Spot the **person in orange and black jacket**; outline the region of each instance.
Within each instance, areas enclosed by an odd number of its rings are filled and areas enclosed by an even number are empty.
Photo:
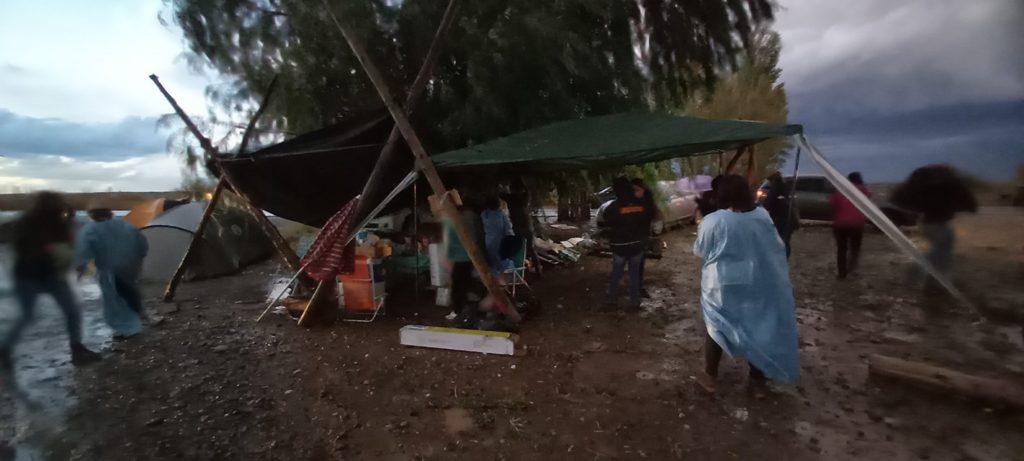
[[[617,199],[608,206],[605,212],[605,221],[608,231],[610,246],[613,257],[613,262],[608,291],[608,307],[617,306],[619,286],[624,272],[628,266],[630,282],[629,290],[630,308],[639,308],[641,297],[641,270],[643,257],[649,243],[650,228],[655,212],[644,198],[644,189],[632,185],[626,177],[619,177],[612,183]]]
[[[653,213],[649,230],[648,235],[652,235],[653,226],[653,222],[661,217],[661,213],[656,203],[654,195],[651,190],[641,178],[634,178],[631,182],[635,192],[636,188],[642,189],[643,199],[646,207],[654,211]],[[650,295],[646,288],[644,281],[645,268],[646,264],[646,250],[642,254],[639,277],[640,283],[640,292],[642,298],[650,298]]]

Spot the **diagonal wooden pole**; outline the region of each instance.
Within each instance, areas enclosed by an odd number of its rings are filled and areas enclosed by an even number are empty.
[[[277,229],[260,209],[254,206],[244,194],[235,185],[226,170],[221,169],[221,177],[218,181],[218,187],[229,187],[237,193],[249,213],[254,217],[261,229],[268,237],[286,265],[293,271],[298,271],[301,261]],[[206,152],[212,158],[218,158],[220,154],[207,137],[203,135],[196,125],[159,81],[158,77],[154,74],[149,77]],[[175,290],[183,274],[189,255],[187,250],[182,262],[169,283],[164,295],[164,301],[169,301],[173,299]],[[204,219],[200,221],[193,239],[200,238],[213,209],[219,201],[222,194],[216,194],[211,200],[204,212]],[[272,92],[268,91],[265,96],[256,114],[260,115]],[[301,278],[303,285],[311,285],[310,281],[306,278]],[[246,129],[247,133],[251,134],[252,130]],[[196,245],[192,241],[190,249]],[[255,125],[251,120],[250,125]],[[275,87],[271,85],[270,90]]]
[[[468,254],[482,281],[502,312],[512,321],[518,322],[521,317],[503,289],[495,280],[483,254],[452,201],[448,197],[448,193],[435,167],[403,110],[394,99],[382,75],[370,59],[363,46],[351,31],[338,20],[328,2],[324,0],[324,6],[331,19],[344,37],[380,96],[417,160],[420,169],[426,178],[441,206],[441,214],[449,219],[457,236]]]
[[[384,173],[393,167],[393,162],[397,154],[396,147],[401,138],[401,132],[396,124],[392,129],[377,161],[361,193],[362,198],[354,215],[355,222],[361,221],[380,200],[379,199],[386,190],[381,187]],[[414,112],[421,95],[431,77],[439,55],[444,38],[452,23],[454,18],[458,0],[450,0],[419,71],[407,93],[405,103],[405,108],[408,116]],[[414,219],[416,209],[414,204]]]
[[[172,301],[177,287],[182,279],[186,269],[191,259],[191,256],[198,246],[207,225],[222,195],[227,182],[222,178],[217,183],[210,199],[205,208],[200,220],[187,248],[175,271],[167,285],[162,299],[165,303]]]
[[[739,148],[729,161],[724,170],[721,174],[726,175],[730,174],[737,163],[742,156],[746,152],[744,151],[750,147],[744,146]]]
[[[394,167],[393,162],[396,156],[396,147],[401,138],[401,133],[396,124],[393,128],[362,191],[360,200],[353,218],[354,222],[361,222],[379,201],[383,191],[381,187],[385,172]],[[440,51],[444,36],[453,21],[457,0],[450,0],[422,65],[406,96],[406,109],[411,113],[431,76]],[[298,326],[309,326],[317,319],[329,319],[325,308],[330,304],[323,300],[333,294],[332,287],[325,286],[325,282],[320,282],[298,321]],[[414,202],[413,217],[416,220],[416,211]]]

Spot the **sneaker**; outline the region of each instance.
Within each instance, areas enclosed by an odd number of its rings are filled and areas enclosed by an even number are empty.
[[[83,366],[100,361],[102,357],[99,353],[89,350],[84,346],[80,344],[72,346],[72,364],[76,366]]]
[[[458,316],[456,312],[452,311],[447,316],[446,314],[445,319],[451,321],[455,319]]]

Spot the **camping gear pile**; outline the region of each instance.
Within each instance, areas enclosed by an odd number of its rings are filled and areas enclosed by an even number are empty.
[[[579,261],[583,255],[588,253],[592,249],[596,247],[596,242],[592,240],[587,236],[570,238],[557,243],[549,239],[535,239],[535,245],[539,259],[545,264],[554,265],[560,265],[573,264]]]

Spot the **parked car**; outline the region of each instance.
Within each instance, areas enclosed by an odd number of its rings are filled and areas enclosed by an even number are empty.
[[[697,215],[697,198],[699,193],[694,191],[677,191],[673,181],[659,181],[657,185],[663,202],[658,205],[662,212],[662,219],[656,220],[652,225],[652,231],[653,235],[659,235],[674,226],[694,222]],[[615,198],[614,193],[609,187],[594,195],[602,202],[593,218],[592,227],[599,229],[604,228],[604,212]]]
[[[365,230],[386,235],[412,235],[414,226],[414,217],[412,209],[408,208],[404,208],[376,218],[368,222],[364,228]],[[437,218],[427,210],[420,209],[419,212],[419,223],[438,223]]]
[[[800,219],[827,221],[832,221],[832,212],[830,204],[830,196],[836,190],[825,176],[801,176],[797,180],[794,192],[795,202]],[[871,199],[893,223],[899,226],[908,226],[916,223],[917,217],[915,213],[898,208],[883,197],[874,194]],[[766,192],[767,182],[757,192],[759,203]],[[793,183],[792,176],[783,179],[790,188]]]

